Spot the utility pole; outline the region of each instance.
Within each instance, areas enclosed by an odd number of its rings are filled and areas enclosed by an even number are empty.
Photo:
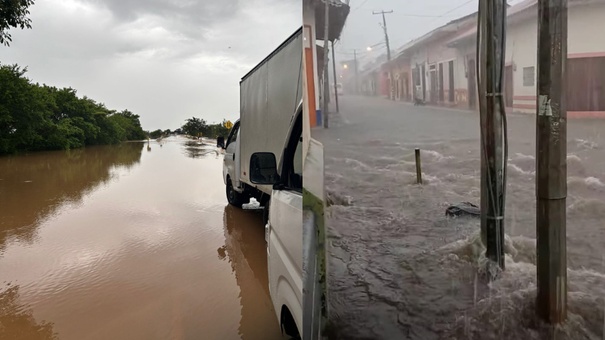
[[[333,72],[334,84],[335,102],[336,108],[336,112],[339,112],[338,91],[337,86],[337,76],[336,71],[335,54],[334,43],[332,40],[332,50]]]
[[[328,68],[329,62],[329,12],[330,2],[327,0],[322,0],[325,2],[324,31],[324,47],[323,84],[323,108],[322,106],[323,122],[324,128],[329,128],[328,98],[329,100],[329,72]]]
[[[391,59],[391,53],[388,34],[387,29],[385,14],[393,13],[394,12],[392,10],[388,11],[381,10],[383,11],[377,12],[373,12],[374,15],[379,14],[381,14],[383,19],[383,25],[382,25],[384,32],[387,51],[387,59],[390,63]],[[392,74],[389,70],[388,74],[389,80],[389,98],[394,98],[394,89],[392,77]]]
[[[394,12],[392,10],[388,11],[383,10],[378,12],[373,11],[373,14],[376,15],[381,14],[383,19],[383,23],[382,27],[384,31],[387,50],[387,58],[389,62],[391,59],[391,53],[388,34],[386,21],[385,14],[389,14]]]
[[[506,37],[506,0],[479,0],[477,71],[477,75],[479,86],[481,149],[481,234],[482,240],[486,247],[486,257],[490,260],[488,264],[489,279],[493,279],[505,267],[504,246],[504,214],[508,149],[505,107],[503,92]]]
[[[567,265],[566,242],[567,152],[567,124],[566,77],[568,20],[567,0],[538,0],[538,54],[537,79],[536,167],[536,191],[537,201],[536,220],[537,242],[537,315],[548,323],[557,324],[564,322],[567,316]]]

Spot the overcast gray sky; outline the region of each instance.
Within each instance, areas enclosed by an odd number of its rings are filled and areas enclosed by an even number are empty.
[[[385,14],[391,49],[396,50],[412,39],[419,37],[440,26],[452,20],[477,11],[478,7],[478,0],[350,0],[351,10],[341,37],[341,42],[336,45],[335,50],[338,54],[336,57],[337,61],[342,60],[352,59],[352,49],[360,49],[360,58],[365,62],[387,52],[384,44],[377,46],[371,53],[364,50],[369,46],[385,42],[382,27],[378,24],[382,22],[382,15],[373,15],[373,11],[394,11],[390,14]],[[508,1],[514,5],[522,0]]]
[[[37,0],[31,11],[33,30],[10,30],[14,40],[9,48],[0,46],[0,62],[4,64],[17,64],[28,67],[28,77],[35,82],[61,87],[74,87],[80,96],[84,95],[103,103],[110,109],[128,109],[141,116],[143,128],[149,130],[181,127],[187,117],[196,116],[211,122],[237,118],[239,109],[239,79],[296,30],[301,25],[302,11],[301,0]]]

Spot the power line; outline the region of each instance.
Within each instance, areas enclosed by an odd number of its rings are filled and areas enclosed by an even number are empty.
[[[437,21],[438,19],[443,18],[449,14],[467,5],[472,2],[476,1],[478,0],[469,0],[449,10],[442,14],[435,17],[436,19],[437,20],[430,21],[429,24],[431,24]],[[399,41],[398,41],[397,45],[398,45],[404,42],[403,39]]]
[[[351,13],[352,13],[359,9],[364,5],[365,5],[365,3],[369,0],[365,0],[361,3],[362,4],[356,7],[356,8],[351,11]]]

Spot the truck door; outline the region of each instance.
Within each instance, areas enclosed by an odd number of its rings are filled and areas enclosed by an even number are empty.
[[[226,179],[228,174],[230,176],[232,181],[232,185],[236,188],[240,186],[239,182],[240,180],[240,168],[241,164],[239,155],[240,155],[239,131],[240,123],[238,120],[234,125],[228,137],[225,152],[224,159],[225,169],[226,173],[224,178]]]
[[[280,178],[281,186],[272,191],[270,215],[267,233],[269,278],[270,290],[276,311],[282,310],[283,304],[287,307],[293,318],[298,330],[302,330],[302,252],[302,178],[303,173],[302,162],[302,115],[299,115],[295,123],[283,156]]]

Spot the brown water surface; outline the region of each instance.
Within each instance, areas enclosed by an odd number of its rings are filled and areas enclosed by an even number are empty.
[[[47,152],[0,158],[0,339],[280,339],[280,332],[268,293],[265,243],[261,214],[253,210],[239,210],[227,206],[221,174],[222,158],[210,148],[175,137],[159,143],[129,143],[118,146],[95,147],[65,152]]]

